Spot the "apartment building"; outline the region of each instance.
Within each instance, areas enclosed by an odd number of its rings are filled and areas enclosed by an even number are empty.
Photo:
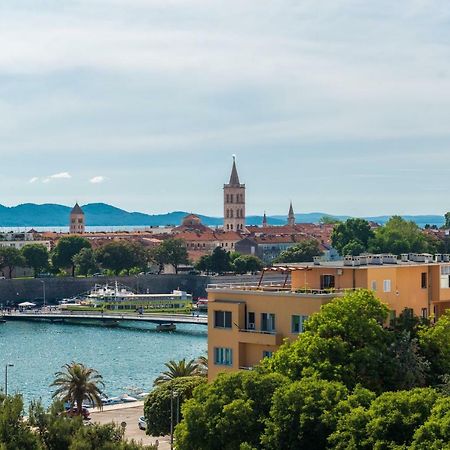
[[[428,255],[408,254],[398,259],[393,255],[369,255],[345,258],[341,261],[323,261],[318,258],[314,262],[275,267],[269,270],[280,272],[283,276],[279,283],[264,283],[264,277],[256,286],[240,285],[209,285],[208,290],[209,308],[208,352],[210,356],[209,377],[213,380],[219,372],[251,368],[266,356],[270,356],[285,339],[294,340],[303,330],[303,325],[310,315],[319,311],[321,306],[350,290],[363,288],[373,290],[378,298],[387,304],[393,318],[407,308],[419,316],[437,318],[450,306],[450,255]]]

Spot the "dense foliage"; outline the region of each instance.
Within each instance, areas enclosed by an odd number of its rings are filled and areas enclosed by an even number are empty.
[[[69,417],[64,411],[62,403],[56,402],[46,410],[40,402],[31,403],[27,421],[23,416],[23,401],[20,395],[5,397],[0,394],[0,450],[155,450],[155,446],[143,446],[132,441],[128,442],[123,439],[123,429],[115,424],[100,425],[96,424],[85,425],[80,417]]]
[[[177,408],[180,407],[178,415],[181,413],[181,407],[185,401],[192,398],[193,392],[196,387],[205,385],[207,380],[203,377],[197,376],[189,376],[185,377],[177,377],[168,382],[157,385],[147,397],[145,402],[144,413],[147,425],[147,433],[154,436],[161,436],[169,434],[170,430],[171,412],[171,401],[173,410],[173,420],[176,421],[177,413]]]
[[[234,450],[345,449],[357,450],[380,449],[404,450],[409,449],[449,449],[450,399],[449,395],[450,339],[450,312],[442,316],[435,325],[429,324],[406,311],[398,319],[387,326],[388,309],[369,291],[361,290],[348,293],[326,305],[306,322],[305,329],[293,343],[286,343],[270,358],[266,358],[254,371],[222,374],[212,383],[194,391],[193,398],[185,403],[182,409],[183,419],[176,429],[177,445],[178,450],[228,449]]]
[[[289,248],[281,253],[276,260],[275,262],[284,263],[308,262],[313,260],[313,257],[322,255],[322,251],[319,246],[319,242],[315,239],[307,239]]]
[[[247,272],[255,273],[263,268],[263,263],[258,257],[251,255],[242,255],[236,252],[231,253],[220,247],[216,247],[213,251],[211,255],[203,255],[195,265],[195,268],[200,271],[208,273],[213,273],[222,274],[226,272],[232,272],[240,274],[249,273]]]
[[[21,250],[22,255],[24,258],[25,265],[33,269],[35,277],[41,272],[47,268],[49,264],[49,254],[47,249],[44,245],[40,244],[26,244]]]
[[[91,244],[87,239],[77,236],[69,236],[60,238],[57,244],[52,253],[51,259],[53,267],[60,270],[63,269],[70,268],[72,276],[76,275],[75,274],[75,265],[73,258],[84,248],[91,248]]]

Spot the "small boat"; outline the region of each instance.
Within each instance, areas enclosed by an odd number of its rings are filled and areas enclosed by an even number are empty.
[[[2,323],[6,323],[6,320],[2,317],[0,317],[0,325]]]
[[[176,325],[172,323],[168,324],[159,324],[156,328],[157,331],[175,331],[176,329]]]
[[[143,392],[137,395],[138,400],[139,399],[144,399],[150,394],[147,392]]]
[[[133,397],[128,395],[129,394],[124,394],[119,397],[121,402],[124,403],[130,403],[138,401],[137,399]]]

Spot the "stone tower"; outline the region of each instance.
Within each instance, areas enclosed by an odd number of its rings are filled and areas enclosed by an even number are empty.
[[[263,216],[262,227],[265,228],[268,226],[268,225],[266,213],[265,211]]]
[[[85,232],[85,218],[84,213],[78,203],[76,203],[70,213],[70,234],[81,234]]]
[[[236,166],[235,158],[233,155],[233,164],[230,179],[228,184],[224,184],[224,231],[244,231],[245,227],[245,184],[240,183]]]
[[[295,224],[295,216],[292,204],[292,202],[290,202],[290,206],[288,216],[288,225],[290,226],[294,226]]]

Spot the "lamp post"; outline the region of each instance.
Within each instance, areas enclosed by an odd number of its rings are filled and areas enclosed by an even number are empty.
[[[174,396],[178,398],[178,393],[173,391],[173,388],[171,388],[170,410],[170,450],[173,450],[173,443],[174,425],[173,402]]]
[[[14,364],[9,363],[5,365],[5,396],[9,395],[8,394],[8,368],[13,367],[14,367]]]
[[[38,280],[42,283],[43,287],[43,305],[45,309],[46,306],[46,288],[45,281],[43,280]]]

